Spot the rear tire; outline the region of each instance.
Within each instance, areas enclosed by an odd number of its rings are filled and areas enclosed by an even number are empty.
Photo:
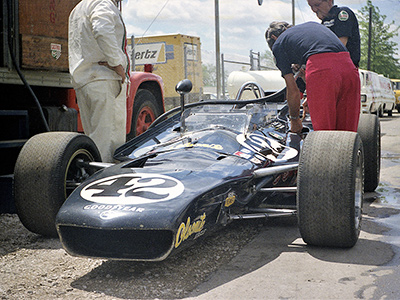
[[[357,242],[360,231],[363,194],[363,151],[361,139],[357,133],[340,131],[318,131],[309,133],[304,142],[300,158],[298,172],[298,185],[297,202],[299,229],[303,239],[308,245],[340,247],[352,247]]]
[[[14,175],[14,189],[15,203],[20,220],[27,229],[35,233],[46,236],[57,237],[57,233],[55,225],[55,218],[61,206],[69,195],[79,184],[94,172],[81,166],[77,160],[92,161],[101,161],[101,156],[94,142],[87,136],[82,134],[71,132],[50,132],[36,135],[29,139],[22,149],[19,155],[15,166]]]
[[[364,188],[365,192],[371,192],[375,190],[379,184],[380,174],[380,169],[381,145],[380,122],[378,117],[374,115],[366,114],[361,114],[358,127],[358,133],[360,136],[363,143],[364,153],[364,165],[365,169],[364,174]]]

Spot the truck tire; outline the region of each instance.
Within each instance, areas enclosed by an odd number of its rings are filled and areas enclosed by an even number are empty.
[[[57,233],[55,225],[55,218],[61,206],[69,195],[79,184],[94,172],[78,164],[78,160],[91,161],[101,161],[101,156],[94,142],[87,136],[82,134],[71,132],[48,132],[36,135],[29,139],[22,149],[19,155],[15,166],[14,175],[14,189],[15,203],[18,215],[23,225],[29,230],[40,235],[52,237],[57,237]]]
[[[363,143],[364,153],[364,192],[373,192],[377,187],[379,183],[380,175],[380,169],[381,161],[380,163],[381,153],[381,145],[380,122],[378,117],[374,115],[366,114],[361,114],[358,127],[358,133],[360,136]]]
[[[136,94],[134,101],[133,113],[132,114],[131,130],[127,137],[127,141],[141,134],[146,131],[152,122],[161,114],[161,110],[158,106],[155,96],[148,90],[144,89],[139,89]]]
[[[363,151],[361,139],[357,133],[341,131],[317,131],[309,133],[304,142],[299,162],[298,175],[298,187],[297,198],[298,220],[300,232],[303,239],[308,245],[339,247],[352,247],[357,242],[360,230],[363,194]]]

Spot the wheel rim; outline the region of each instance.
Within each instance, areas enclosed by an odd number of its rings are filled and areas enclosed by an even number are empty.
[[[362,214],[363,188],[363,177],[362,158],[361,151],[358,151],[357,156],[356,176],[355,179],[355,228],[357,229],[359,228]]]
[[[88,150],[84,149],[79,149],[73,154],[68,162],[65,175],[64,181],[65,185],[64,184],[65,199],[70,195],[75,188],[76,188],[94,172],[87,168],[81,162],[90,162],[94,161],[94,157]]]
[[[152,109],[151,108],[146,106],[147,107],[142,108],[138,115],[138,118],[136,124],[136,135],[139,135],[146,131],[151,124],[155,119],[155,115]]]

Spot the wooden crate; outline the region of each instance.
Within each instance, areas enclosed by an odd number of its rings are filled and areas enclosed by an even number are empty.
[[[42,36],[22,35],[22,67],[26,69],[53,70],[51,71],[68,71],[68,43],[67,39],[48,37]]]
[[[61,71],[68,71],[68,46],[67,42],[68,36],[68,20],[70,12],[80,0],[19,0],[19,31],[21,39],[21,65],[23,68]]]

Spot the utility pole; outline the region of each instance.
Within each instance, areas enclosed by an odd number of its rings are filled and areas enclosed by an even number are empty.
[[[220,42],[219,21],[219,0],[215,0],[215,28],[216,58],[216,71],[217,91],[217,99],[220,99],[221,91],[221,79],[220,52]]]
[[[294,27],[295,23],[295,0],[292,0],[292,24]]]

